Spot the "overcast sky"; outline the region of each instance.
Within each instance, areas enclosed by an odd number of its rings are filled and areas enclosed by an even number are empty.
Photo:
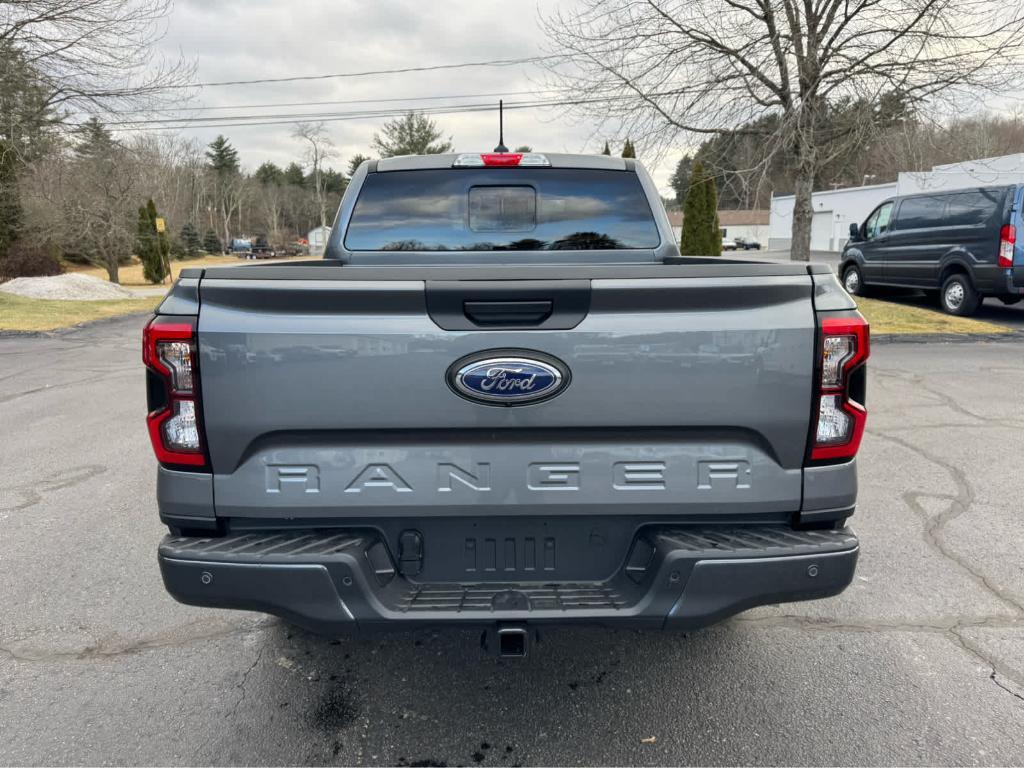
[[[413,0],[176,0],[163,46],[165,55],[176,56],[178,52],[196,61],[198,82],[299,76],[526,57],[543,54],[544,36],[538,21],[538,8],[545,12],[555,7],[555,0],[442,0],[435,2]],[[542,90],[543,70],[535,64],[274,84],[255,84],[201,88],[193,104],[215,106],[364,99],[385,99]],[[506,112],[506,145],[530,144],[536,151],[599,152],[606,137],[593,135],[593,124],[569,122],[559,111],[535,109]],[[251,170],[266,159],[283,165],[300,157],[300,147],[290,135],[291,125],[218,128],[192,127],[184,132],[206,142],[223,132],[239,150],[244,166]],[[459,151],[489,151],[497,138],[497,112],[433,116]],[[370,143],[384,117],[325,123],[341,157],[333,162],[341,170],[355,153],[371,154]],[[388,104],[240,108],[236,110],[195,112],[197,116],[336,111],[406,105],[399,102]],[[658,167],[645,158],[663,191],[676,158],[669,157]],[[439,101],[408,102],[409,106],[446,103]],[[450,100],[478,103],[489,99]],[[505,100],[531,99],[527,94]]]

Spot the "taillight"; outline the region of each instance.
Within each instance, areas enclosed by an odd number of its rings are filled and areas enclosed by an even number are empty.
[[[147,425],[156,457],[162,464],[192,468],[206,468],[207,464],[200,415],[201,408],[198,371],[198,355],[194,318],[157,316],[145,327],[143,339],[143,360],[149,373]]]
[[[998,266],[1001,268],[1009,268],[1013,266],[1013,259],[1016,236],[1016,230],[1014,225],[1004,225],[1001,230],[999,251],[998,256]]]
[[[812,461],[846,459],[856,455],[865,429],[867,411],[858,398],[863,398],[863,366],[869,355],[869,326],[862,317],[825,318],[821,324],[820,371],[816,419],[810,457]]]
[[[457,156],[453,163],[453,167],[507,167],[520,166],[541,167],[550,166],[550,162],[545,155],[537,153],[491,153],[473,154],[465,153]]]

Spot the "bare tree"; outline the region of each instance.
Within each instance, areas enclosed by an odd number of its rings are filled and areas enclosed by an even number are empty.
[[[292,136],[305,144],[304,159],[310,170],[313,182],[315,199],[320,213],[320,226],[325,226],[327,222],[325,184],[323,170],[324,162],[336,156],[337,152],[334,144],[327,134],[323,122],[311,123],[296,123]]]
[[[552,50],[566,56],[553,72],[555,82],[578,104],[573,108],[617,125],[648,147],[664,150],[684,134],[706,136],[733,132],[770,115],[778,118],[771,132],[746,129],[761,139],[766,160],[785,150],[793,157],[795,205],[792,230],[792,259],[809,260],[812,212],[811,193],[819,170],[835,155],[839,142],[859,141],[870,130],[871,110],[865,110],[864,119],[838,130],[824,127],[826,110],[836,101],[859,99],[873,104],[884,92],[895,92],[919,105],[934,104],[939,96],[951,100],[1014,87],[1024,45],[1024,11],[1020,3],[991,0],[583,0],[579,10],[556,13],[544,19]]]
[[[26,207],[34,241],[56,245],[62,253],[85,260],[105,269],[111,282],[119,283],[119,265],[131,255],[136,231],[136,219],[139,202],[141,170],[131,150],[113,142],[101,152],[77,156],[67,152],[54,153],[34,164],[30,169]]]
[[[193,74],[193,65],[184,59],[163,60],[154,56],[154,48],[164,34],[164,23],[171,10],[173,0],[17,0],[0,3],[0,49],[17,50],[37,74],[47,94],[42,106],[49,109],[73,110],[102,115],[118,109],[156,109],[167,104],[170,93],[178,107]]]

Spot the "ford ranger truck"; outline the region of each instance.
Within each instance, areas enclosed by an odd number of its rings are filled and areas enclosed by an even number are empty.
[[[834,596],[852,581],[859,543],[846,523],[856,509],[856,455],[865,424],[865,364],[869,351],[868,326],[826,266],[682,257],[650,175],[634,160],[603,156],[501,153],[395,157],[364,163],[351,178],[322,260],[185,270],[144,330],[149,432],[158,461],[157,492],[160,518],[171,530],[159,545],[159,565],[169,594],[187,604],[268,612],[311,631],[330,634],[442,625],[478,628],[501,655],[522,656],[540,626],[578,624],[689,630],[759,605]]]

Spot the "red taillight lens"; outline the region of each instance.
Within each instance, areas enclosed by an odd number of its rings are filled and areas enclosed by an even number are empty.
[[[1012,225],[1004,225],[1001,230],[1001,236],[998,257],[998,266],[1001,268],[1009,268],[1013,266],[1013,259],[1016,236],[1016,228]]]
[[[818,395],[818,405],[810,459],[814,461],[843,459],[855,456],[862,438],[867,416],[865,407],[851,396],[851,378],[865,363],[869,355],[869,326],[863,318],[826,318],[822,319],[820,348],[821,368]]]
[[[157,316],[145,327],[143,339],[143,361],[156,380],[149,387],[150,403],[147,424],[154,451],[160,463],[195,468],[205,468],[207,464],[201,426],[198,378],[198,358],[194,319]]]
[[[518,166],[523,157],[523,153],[496,153],[494,154],[481,154],[481,158],[485,166]]]

